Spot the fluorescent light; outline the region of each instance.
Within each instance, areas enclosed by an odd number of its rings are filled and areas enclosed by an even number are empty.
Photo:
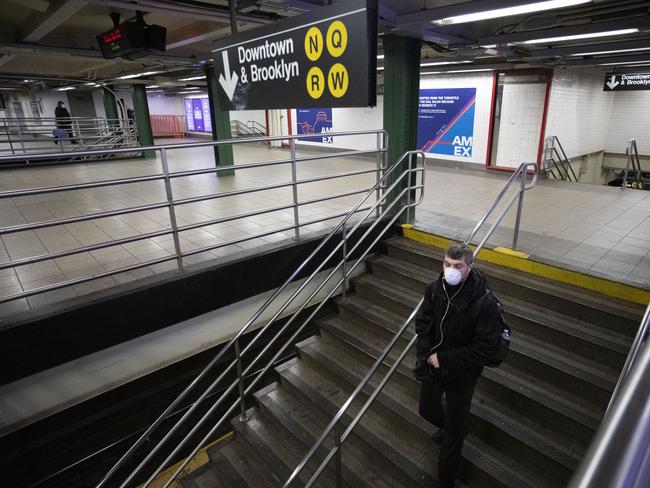
[[[420,65],[421,67],[434,66],[446,65],[465,64],[472,63],[472,61],[464,60],[466,61],[449,61],[439,62],[421,63]]]
[[[586,52],[571,54],[571,56],[597,55],[617,53],[630,52],[650,50],[650,47],[645,47],[641,48],[636,48],[624,49],[604,51]]]
[[[377,54],[377,59],[380,60],[385,58],[385,55],[381,54],[379,54],[378,56]]]
[[[535,39],[521,42],[523,44],[527,44],[548,43],[583,39],[613,36],[623,35],[640,32],[638,28],[630,28],[628,29],[624,29],[591,33],[584,34],[563,36],[546,38]]]
[[[440,71],[426,72],[422,72],[421,75],[447,74],[469,73],[470,72],[481,72],[494,71],[491,69],[487,68],[485,69],[476,69],[460,70]]]
[[[204,76],[198,76],[186,78],[179,79],[179,81],[192,81],[196,80],[205,79],[206,77],[206,75],[202,75]]]
[[[149,76],[153,75],[158,74],[161,72],[159,71],[152,71],[148,72],[145,72],[136,74],[124,75],[117,78],[118,79],[130,79],[139,77],[144,76]]]
[[[491,10],[456,16],[440,19],[431,22],[440,25],[447,25],[471,22],[477,21],[511,16],[561,8],[588,3],[592,0],[550,0],[522,5]]]
[[[159,88],[159,85],[150,85],[148,86],[144,87],[148,89]]]
[[[606,66],[623,65],[631,65],[638,66],[639,64],[643,65],[650,64],[650,59],[641,61],[624,62],[620,62],[602,63],[598,65],[602,66]]]
[[[83,84],[86,86],[98,86],[98,84],[94,82],[88,82]]]
[[[189,90],[185,91],[181,91],[177,93],[179,94],[198,94],[203,93],[200,91],[192,90]]]
[[[65,87],[61,87],[56,89],[56,91],[64,91],[73,90],[77,87],[71,86],[67,86]]]

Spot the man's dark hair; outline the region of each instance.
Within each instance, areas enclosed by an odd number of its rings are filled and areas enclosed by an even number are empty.
[[[59,101],[58,100],[57,105],[62,105],[65,103],[63,101]]]
[[[474,259],[473,255],[473,251],[466,245],[462,243],[457,243],[450,245],[446,252],[446,256],[450,258],[455,260],[464,259],[467,265],[471,265]]]

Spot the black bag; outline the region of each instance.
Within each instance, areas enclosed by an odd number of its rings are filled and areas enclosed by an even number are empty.
[[[497,349],[495,352],[494,356],[486,361],[485,366],[492,368],[499,367],[505,359],[509,350],[510,346],[511,329],[505,321],[504,310],[503,306],[496,296],[488,289],[483,297],[479,300],[477,300],[476,308],[477,314],[480,313],[480,309],[486,297],[491,294],[495,299],[497,306],[501,332]]]

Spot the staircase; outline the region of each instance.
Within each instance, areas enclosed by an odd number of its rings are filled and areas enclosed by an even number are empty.
[[[643,312],[640,306],[486,263],[477,263],[487,276],[489,285],[502,302],[514,334],[508,359],[499,369],[486,368],[476,388],[458,487],[506,487],[555,488],[565,486],[585,451],[601,419]],[[444,252],[401,238],[386,240],[384,253],[368,259],[368,273],[353,280],[351,293],[337,301],[338,314],[319,321],[320,334],[297,344],[298,357],[276,368],[277,381],[255,394],[256,406],[247,410],[248,421],[232,420],[233,437],[208,449],[210,462],[180,480],[183,488],[240,487],[281,487],[360,380],[422,296],[425,285],[440,271]],[[430,439],[435,429],[418,415],[419,387],[409,370],[415,359],[412,351],[342,447],[344,487],[435,487],[438,446]],[[332,446],[333,440],[326,442],[307,465],[294,486],[304,486]],[[336,487],[332,461],[314,486]],[[349,423],[367,397],[365,393],[356,400],[342,423]],[[413,335],[412,326],[392,353],[394,359]],[[368,386],[373,389],[382,378],[373,378]]]

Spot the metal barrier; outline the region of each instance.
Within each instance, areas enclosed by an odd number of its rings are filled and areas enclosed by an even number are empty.
[[[340,287],[341,291],[345,290],[350,276],[374,246],[402,215],[405,211],[421,202],[424,190],[424,154],[419,151],[406,152],[394,165],[384,171],[376,182],[320,243],[310,255],[272,295],[210,362],[207,366],[124,455],[98,484],[97,488],[105,486],[118,470],[137,450],[166,417],[209,372],[227,352],[234,352],[236,359],[229,364],[200,396],[194,404],[119,486],[126,487],[189,417],[198,405],[232,372],[236,371],[237,377],[176,447],[150,476],[143,486],[148,486],[231,393],[238,391],[238,397],[170,477],[163,486],[167,487],[181,472],[189,461],[205,443],[230,417],[237,408],[241,409],[242,418],[246,418],[245,398],[256,386],[286,348],[290,346],[308,324]],[[242,350],[239,343],[241,337],[276,300],[328,243],[333,240],[340,230],[342,237],[323,261],[319,263],[313,271],[258,331],[252,341]],[[276,334],[245,369],[242,365],[242,358],[315,278],[321,281]],[[242,380],[255,366],[285,332],[291,330],[291,335],[245,389]],[[299,326],[291,327],[303,310],[312,305],[312,300],[335,276],[341,276],[325,297]],[[348,247],[348,241],[368,219],[373,222],[353,246]],[[381,223],[383,226],[374,240],[361,251],[360,246]],[[318,274],[341,253],[341,259],[335,263],[323,279],[318,278]],[[364,212],[362,218],[348,229],[351,219],[359,212]],[[376,190],[382,193],[372,206],[366,206],[369,199],[376,195]],[[348,259],[358,250],[362,254],[349,266]],[[411,200],[411,196],[417,189],[421,192],[418,200]],[[421,183],[417,184],[417,174],[421,174]]]
[[[143,176],[22,190],[0,192],[0,200],[25,196],[31,196],[94,188],[112,187],[135,183],[161,181],[165,186],[166,201],[72,217],[11,226],[0,229],[0,236],[23,231],[39,229],[165,208],[169,211],[170,228],[67,250],[26,258],[0,262],[0,270],[22,266],[143,240],[169,235],[173,238],[175,254],[103,272],[89,275],[0,297],[0,303],[7,302],[153,265],[176,260],[179,271],[184,268],[183,258],[263,237],[280,232],[293,232],[296,238],[300,238],[300,228],[345,216],[347,212],[305,221],[300,219],[299,209],[303,206],[350,196],[366,193],[367,188],[308,199],[299,200],[299,187],[305,184],[367,174],[375,174],[378,181],[383,165],[383,156],[386,151],[387,135],[384,130],[340,132],[337,136],[376,135],[376,149],[347,151],[339,153],[296,157],[296,141],[299,136],[283,136],[165,145],[138,148],[142,151],[148,150],[160,152],[162,173]],[[175,172],[170,172],[167,155],[168,151],[206,146],[216,146],[286,139],[290,141],[290,157],[277,160]],[[174,179],[207,174],[214,174],[281,165],[289,166],[291,170],[291,180],[269,185],[264,185],[194,197],[174,199],[171,183]],[[183,205],[280,188],[292,188],[292,202],[255,211],[251,211],[194,224],[178,225],[176,217],[176,208]],[[183,252],[180,246],[179,234],[185,231],[283,210],[293,210],[294,221],[291,225],[265,232]],[[302,162],[329,159],[364,154],[377,154],[376,168],[351,171],[326,176],[298,179],[296,175],[296,166]],[[87,157],[102,155],[106,151],[84,151],[69,153],[55,153],[63,157],[81,155]],[[21,160],[16,156],[0,156],[0,164]],[[51,154],[29,155],[30,160],[49,159]],[[121,148],[110,153],[130,153],[132,149]]]
[[[565,152],[557,136],[550,136],[545,140],[544,157],[544,170],[546,175],[550,174],[554,179],[578,182],[579,179],[575,173]]]
[[[14,155],[19,156],[48,153],[53,153],[54,148],[58,153],[71,152],[77,153],[69,159],[94,159],[111,157],[112,153],[101,155],[96,154],[89,156],[81,154],[87,150],[105,150],[138,146],[137,131],[133,121],[118,119],[88,118],[73,117],[64,119],[50,118],[0,118],[0,156]],[[62,154],[52,154],[53,158],[60,158]],[[22,160],[22,162],[28,163],[34,159]]]
[[[423,303],[423,297],[418,304],[403,323],[384,350],[375,361],[362,380],[343,404],[314,444],[283,485],[283,488],[289,488],[296,480],[299,474],[326,439],[334,432],[334,447],[329,451],[304,488],[309,488],[315,483],[332,459],[335,459],[335,475],[337,488],[342,487],[342,447],[350,434],[383,389],[411,349],[417,340],[417,335],[414,335],[365,402],[344,431],[341,431],[341,420],[359,394],[368,384],[371,379],[386,359],[405,331],[411,324]],[[499,194],[484,216],[464,242],[468,245],[501,200],[507,190],[517,177],[521,177],[520,187],[507,205],[503,213],[492,226],[483,240],[479,243],[474,252],[476,257],[512,205],[515,200],[519,200],[516,229],[518,229],[524,192],[532,188],[536,183],[538,174],[534,163],[523,163],[518,168]],[[526,185],[527,167],[534,168],[533,178],[530,184]]]
[[[569,484],[569,488],[590,488],[594,487],[623,488],[647,488],[650,478],[650,401],[650,327],[650,304],[646,311],[616,386],[604,418],[587,452]]]
[[[627,161],[622,184],[623,189],[627,189],[629,171],[630,173],[630,166],[634,176],[631,185],[632,189],[644,189],[644,179],[642,173],[636,139],[630,139],[626,148]]]
[[[265,135],[266,129],[255,121],[249,121],[245,124],[239,120],[233,119],[231,122],[231,129],[233,136],[238,137],[260,137]]]
[[[181,115],[151,115],[150,117],[152,129],[152,133],[154,137],[182,137],[187,133],[185,116]]]

